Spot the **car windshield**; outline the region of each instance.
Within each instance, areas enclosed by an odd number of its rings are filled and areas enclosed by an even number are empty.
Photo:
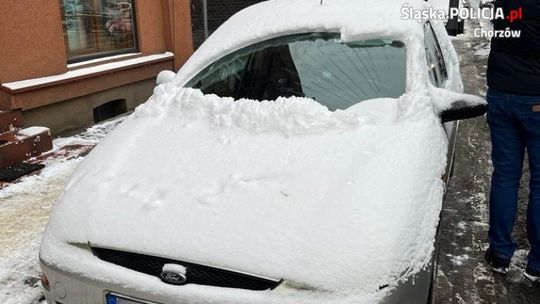
[[[405,93],[406,81],[406,52],[404,43],[390,39],[373,39],[343,43],[340,39],[340,35],[336,33],[310,33],[279,37],[249,46],[232,53],[218,60],[203,70],[186,84],[187,87],[200,89],[204,94],[215,94],[221,97],[232,97],[236,99],[274,100],[280,97],[310,97],[331,110],[344,109],[368,99],[388,97],[396,98]]]

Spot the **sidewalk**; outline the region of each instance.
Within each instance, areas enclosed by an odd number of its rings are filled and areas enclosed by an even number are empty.
[[[491,146],[488,128],[485,117],[461,122],[456,148],[456,159],[453,178],[450,183],[442,214],[438,277],[435,289],[435,304],[469,304],[492,303],[504,304],[517,303],[540,303],[540,286],[535,286],[521,276],[525,267],[528,244],[526,239],[525,218],[528,190],[528,173],[524,178],[520,195],[519,215],[515,232],[515,236],[520,245],[511,267],[510,273],[507,277],[493,274],[484,261],[484,253],[488,246],[487,234],[488,228],[488,204],[491,174],[492,170],[490,158]],[[489,25],[471,21],[467,26],[465,36],[453,42],[460,57],[461,69],[466,93],[484,96],[487,90],[486,81],[487,57],[489,53],[489,42],[484,38],[476,38],[471,35],[474,28]]]
[[[67,180],[77,166],[94,146],[125,117],[122,117],[93,127],[79,134],[70,137],[55,139],[54,144],[54,150],[39,157],[31,160],[31,162],[46,164],[45,169],[32,175],[25,177],[13,184],[0,184],[0,248],[0,304],[18,304],[41,303],[42,292],[39,281],[40,270],[38,263],[38,252],[42,234],[55,201],[62,191]]]

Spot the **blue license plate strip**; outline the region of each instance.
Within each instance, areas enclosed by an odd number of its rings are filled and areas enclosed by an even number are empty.
[[[126,296],[120,295],[113,293],[108,293],[106,296],[106,304],[157,304],[159,303],[150,302],[133,298]]]

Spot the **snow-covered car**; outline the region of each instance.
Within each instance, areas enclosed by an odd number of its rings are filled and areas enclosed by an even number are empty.
[[[40,255],[46,299],[49,304],[222,303],[425,303],[429,297],[437,227],[453,151],[457,120],[484,114],[485,100],[464,94],[456,53],[441,23],[400,19],[401,4],[391,0],[372,1],[344,0],[272,0],[242,10],[223,25],[203,44],[172,80],[162,74],[153,96],[92,151],[74,174],[53,211],[43,239]],[[417,10],[426,9],[425,1],[409,1]]]

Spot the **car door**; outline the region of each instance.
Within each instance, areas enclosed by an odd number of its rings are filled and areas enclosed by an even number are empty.
[[[433,86],[440,88],[444,87],[448,80],[448,68],[436,34],[430,22],[425,22],[424,29],[425,48],[427,63],[427,69],[429,80]],[[447,162],[445,174],[442,178],[445,184],[445,192],[452,173],[455,147],[457,130],[459,124],[456,122],[443,123],[443,128],[445,131],[449,142],[447,154]],[[428,299],[428,303],[433,303],[433,290],[437,275],[439,250],[439,237],[440,221],[436,232],[435,249],[432,262],[430,289]]]
[[[443,88],[448,80],[448,70],[442,50],[436,34],[430,22],[429,21],[425,23],[424,28],[425,47],[427,63],[427,70],[430,82],[434,87]],[[444,124],[443,125],[444,129],[448,138],[449,144],[447,155],[447,166],[443,179],[447,185],[452,172],[456,137],[458,122],[449,122]]]

